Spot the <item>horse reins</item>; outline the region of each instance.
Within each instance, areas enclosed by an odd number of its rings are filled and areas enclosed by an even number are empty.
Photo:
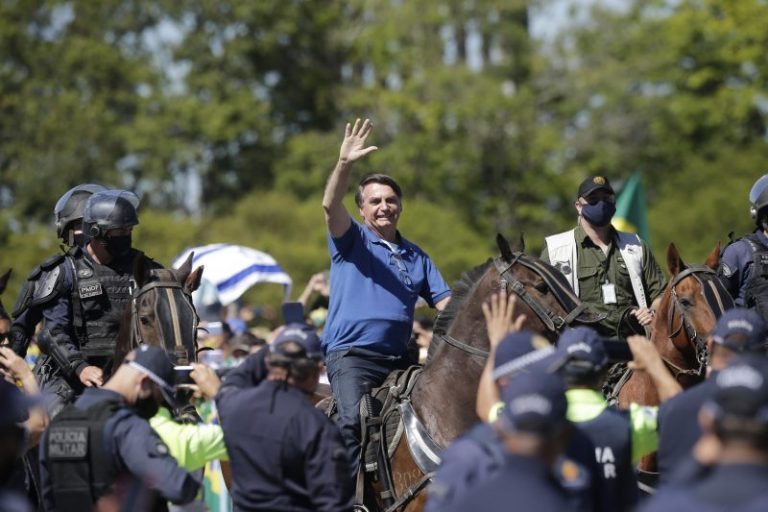
[[[133,316],[132,331],[133,333],[134,347],[145,342],[141,333],[140,324],[140,318],[138,312],[138,302],[141,297],[147,293],[155,289],[164,290],[169,303],[171,306],[169,309],[174,341],[174,352],[178,361],[182,355],[186,355],[184,364],[188,363],[188,357],[187,352],[182,343],[181,328],[179,316],[179,307],[174,294],[175,289],[181,290],[186,295],[181,284],[174,280],[160,280],[151,282],[134,291],[132,301]],[[197,314],[192,307],[193,313],[193,332],[195,332],[198,321]]]
[[[676,287],[682,280],[690,276],[697,280],[701,287],[702,293],[715,316],[719,318],[726,309],[734,305],[729,294],[718,288],[716,272],[707,266],[697,265],[685,269],[676,275],[670,283],[671,291],[671,297],[668,312],[668,339],[673,340],[682,330],[694,347],[698,368],[684,369],[662,356],[662,361],[668,366],[676,380],[682,375],[688,375],[696,377],[702,376],[708,363],[708,356],[706,344],[706,339],[701,337],[694,326],[689,320],[677,292]],[[680,317],[680,325],[674,329],[674,319],[676,315]],[[712,293],[707,295],[708,286]]]
[[[527,291],[524,284],[509,273],[509,272],[518,262],[540,275],[547,270],[531,263],[527,263],[523,258],[524,253],[520,252],[515,254],[511,262],[507,262],[500,258],[495,258],[493,262],[499,274],[500,289],[513,292],[536,314],[550,331],[557,333],[561,331],[565,326],[569,325],[587,309],[586,303],[580,303],[574,298],[575,307],[564,317],[547,308]],[[489,351],[474,347],[445,333],[434,334],[450,345],[470,354],[485,358],[489,357]],[[563,305],[560,297],[556,293],[557,300]],[[550,279],[556,279],[553,275]]]

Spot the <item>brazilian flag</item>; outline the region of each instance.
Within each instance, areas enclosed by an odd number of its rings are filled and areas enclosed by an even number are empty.
[[[642,176],[640,172],[636,171],[630,177],[620,191],[616,200],[616,212],[613,218],[612,223],[616,230],[638,234],[643,240],[648,241],[650,236],[647,218],[647,213],[646,196],[642,181]]]

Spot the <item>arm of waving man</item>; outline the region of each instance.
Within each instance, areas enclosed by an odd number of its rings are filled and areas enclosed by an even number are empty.
[[[326,222],[329,232],[333,238],[339,238],[348,230],[351,224],[351,217],[343,203],[343,198],[349,187],[349,176],[354,162],[377,150],[376,146],[365,147],[365,142],[373,127],[372,123],[367,119],[361,123],[358,118],[352,127],[348,122],[345,129],[345,136],[340,149],[339,159],[326,185],[323,200],[323,206]]]

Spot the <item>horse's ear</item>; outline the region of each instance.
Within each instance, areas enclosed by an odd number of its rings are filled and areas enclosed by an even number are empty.
[[[499,233],[497,233],[496,240],[497,245],[500,251],[502,259],[508,262],[512,261],[513,257],[513,251],[510,246],[509,242]]]
[[[710,254],[705,262],[705,265],[713,270],[717,270],[719,266],[720,256],[720,243],[718,242],[714,249]]]
[[[181,266],[174,272],[177,278],[178,282],[183,284],[186,283],[187,279],[190,275],[192,270],[192,263],[194,255],[194,252],[190,252],[187,258]]]
[[[199,266],[192,272],[189,275],[186,279],[183,284],[183,288],[185,292],[189,294],[198,289],[201,283],[204,266]]]
[[[515,242],[511,244],[511,248],[513,252],[518,253],[524,253],[525,251],[525,244],[524,237],[522,233],[521,232],[518,238]]]
[[[0,293],[2,293],[5,289],[9,280],[11,274],[13,269],[9,269],[6,273],[1,276],[0,277]]]
[[[679,273],[685,266],[674,243],[670,243],[668,247],[667,256],[667,264],[669,272],[673,276]]]

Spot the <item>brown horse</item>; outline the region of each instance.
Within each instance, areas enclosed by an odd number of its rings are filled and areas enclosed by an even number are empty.
[[[478,420],[474,409],[478,383],[488,354],[489,342],[481,306],[493,294],[504,288],[518,296],[518,312],[527,316],[524,328],[540,333],[554,344],[561,329],[575,322],[593,323],[599,319],[587,312],[557,269],[524,254],[522,241],[514,251],[500,235],[497,239],[501,256],[469,271],[453,286],[451,302],[437,319],[429,360],[413,386],[410,395],[401,399],[399,405],[407,433],[409,420],[420,427],[416,436],[402,435],[392,454],[387,473],[375,487],[380,487],[383,480],[389,481],[393,494],[385,503],[377,492],[377,506],[382,510],[422,510],[426,497],[420,491],[428,484],[429,473],[439,461],[438,449],[446,446]],[[426,449],[413,449],[419,438],[426,438]]]
[[[703,266],[688,266],[684,264],[674,244],[670,244],[667,253],[667,266],[672,277],[663,293],[651,331],[650,338],[670,371],[684,389],[703,380],[707,357],[705,339],[725,310],[735,307],[732,298],[720,282],[715,273],[719,263],[720,248],[718,244],[709,256]],[[627,372],[618,383],[613,394],[617,393],[619,406],[627,409],[630,403],[649,405],[659,405],[659,399],[654,386],[647,374]],[[654,454],[642,459],[639,466],[640,471],[653,472],[657,468]]]
[[[184,365],[196,360],[198,317],[192,302],[191,293],[199,287],[203,270],[201,266],[192,271],[192,253],[179,269],[150,269],[145,266],[145,261],[142,257],[134,270],[134,277],[136,284],[131,304],[124,312],[117,341],[113,368],[117,368],[127,354],[141,343],[161,346],[167,350],[175,364]]]

